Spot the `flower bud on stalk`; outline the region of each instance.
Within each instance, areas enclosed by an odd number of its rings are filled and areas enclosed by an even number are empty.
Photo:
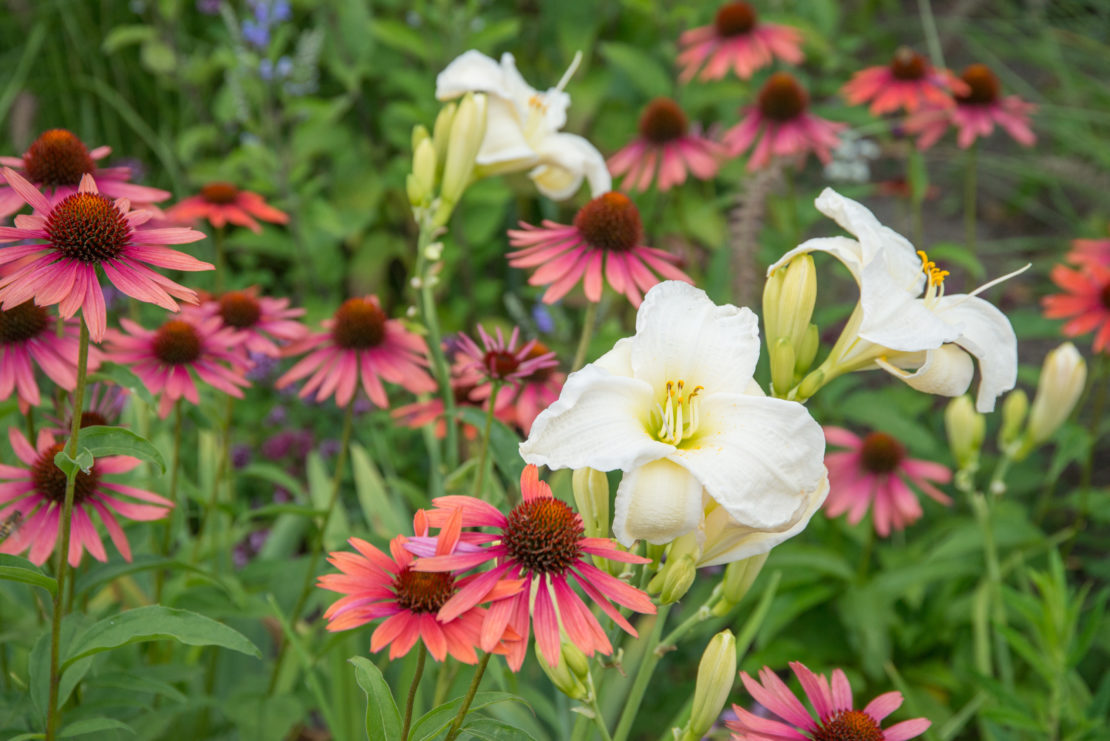
[[[1055,433],[1070,415],[1082,394],[1086,384],[1087,370],[1085,360],[1072,343],[1064,343],[1047,355],[1043,364],[1026,431],[1024,444],[1019,452],[1020,458],[1024,458],[1035,446],[1045,441]]]
[[[812,256],[801,255],[770,275],[766,280],[763,297],[764,324],[767,344],[769,349],[774,390],[777,396],[784,396],[792,385],[797,368],[807,369],[816,355],[816,328],[810,323],[816,299],[816,273]],[[791,350],[788,354],[784,346]]]
[[[467,93],[463,98],[456,111],[452,122],[448,139],[441,191],[441,199],[446,216],[437,215],[437,221],[441,224],[446,223],[449,214],[470,183],[475,164],[475,159],[485,135],[486,125],[486,97],[482,94]]]
[[[415,146],[413,158],[413,170],[406,183],[410,203],[415,207],[427,207],[434,198],[436,180],[437,161],[434,145],[426,136]]]
[[[572,486],[576,507],[583,521],[585,536],[590,537],[608,537],[610,529],[609,514],[609,489],[608,478],[604,472],[589,468],[575,469],[572,476]]]
[[[432,139],[441,171],[445,161],[449,137],[457,108],[457,104],[453,102],[443,106],[438,114],[433,127]]]
[[[1017,441],[1022,432],[1029,406],[1028,398],[1025,392],[1019,388],[1008,394],[1004,400],[1001,409],[1002,421],[999,432],[999,443],[1001,448],[1007,448]]]
[[[820,341],[820,337],[818,328],[816,324],[810,323],[802,340],[800,345],[796,348],[795,367],[795,373],[799,376],[805,373],[812,365],[819,349]]]
[[[770,363],[772,378],[772,383],[775,396],[784,398],[794,384],[795,362],[795,351],[788,338],[780,337],[770,345]]]
[[[699,663],[696,686],[691,709],[691,718],[683,733],[683,739],[693,740],[701,738],[712,726],[720,714],[733,686],[737,672],[736,641],[731,631],[725,630],[712,637]]]
[[[690,588],[696,575],[696,562],[701,553],[701,548],[697,540],[697,533],[691,532],[673,540],[668,551],[666,561],[662,568],[649,582],[647,590],[650,594],[659,594],[660,604],[670,604],[682,598]]]
[[[583,700],[588,697],[589,691],[587,686],[579,675],[572,667],[572,663],[568,659],[568,644],[564,642],[561,646],[561,657],[558,666],[553,667],[546,662],[541,652],[537,641],[534,649],[537,660],[541,668],[558,690],[572,699],[577,700]],[[588,677],[588,664],[584,675]],[[574,652],[578,650],[571,647]]]
[[[984,416],[976,411],[974,404],[969,396],[964,395],[953,399],[947,406],[944,415],[946,432],[950,448],[959,468],[963,470],[971,469],[977,465],[980,451],[985,434],[986,421]]]

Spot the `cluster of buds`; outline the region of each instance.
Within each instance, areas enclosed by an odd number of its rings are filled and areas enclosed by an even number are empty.
[[[591,702],[593,694],[593,684],[590,672],[589,661],[585,654],[569,641],[562,641],[560,647],[560,660],[557,666],[552,666],[544,659],[537,640],[535,647],[535,656],[540,667],[558,690],[573,700],[584,702]]]
[[[428,212],[436,226],[445,225],[459,200],[474,178],[476,156],[486,133],[486,97],[481,93],[468,93],[457,103],[449,103],[441,109],[431,133],[422,125],[415,126],[412,137],[413,167],[406,181],[407,195],[415,213]]]
[[[763,314],[765,335],[769,354],[773,389],[776,396],[784,398],[805,374],[813,363],[819,348],[819,335],[817,326],[811,322],[817,293],[815,264],[812,257],[806,254],[797,257],[773,272],[766,280],[763,296]]]

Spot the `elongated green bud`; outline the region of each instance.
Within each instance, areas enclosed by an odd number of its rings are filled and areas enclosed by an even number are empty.
[[[608,478],[604,472],[589,468],[575,469],[572,476],[572,486],[576,507],[582,519],[586,537],[608,537],[610,532],[609,509],[610,505]]]
[[[691,716],[684,733],[685,738],[700,739],[716,722],[732,689],[737,673],[736,641],[730,630],[724,630],[713,637],[706,648],[699,664],[696,686],[691,709]]]
[[[406,185],[411,204],[415,206],[425,206],[431,203],[435,193],[437,163],[435,149],[430,139],[425,137],[415,148],[413,158],[413,164],[412,181],[407,180]]]
[[[796,349],[795,366],[795,373],[798,377],[806,373],[812,365],[819,350],[820,344],[820,336],[818,328],[816,324],[811,323],[808,327],[801,343]]]
[[[999,442],[1004,449],[1016,441],[1022,433],[1025,420],[1029,407],[1029,402],[1026,393],[1019,388],[1006,395],[1001,407],[1001,415],[1002,421],[999,432]]]
[[[413,129],[411,137],[411,149],[415,152],[422,141],[429,140],[431,136],[427,128],[422,124],[417,124]]]
[[[782,336],[788,337],[797,354],[808,330],[815,305],[817,289],[815,264],[811,255],[806,254],[793,258],[787,267],[779,303],[779,326]]]
[[[441,198],[444,203],[453,205],[458,202],[470,182],[477,154],[485,135],[486,123],[486,97],[482,94],[467,93],[462,99],[455,113],[448,140],[441,192]]]
[[[953,398],[946,407],[944,417],[947,436],[950,449],[960,469],[967,469],[976,465],[985,434],[986,421],[983,415],[976,411],[974,403],[968,395]]]
[[[577,700],[583,700],[588,696],[589,692],[587,685],[578,677],[566,659],[565,648],[567,644],[563,642],[559,665],[554,667],[548,664],[539,648],[539,642],[535,642],[534,650],[537,661],[541,668],[558,690],[572,699]]]
[[[763,307],[764,336],[769,348],[776,340],[784,335],[780,321],[779,307],[787,269],[784,265],[766,278],[762,299]]]
[[[793,386],[795,367],[795,357],[794,348],[787,337],[780,337],[771,344],[770,351],[770,361],[771,373],[774,395],[781,398],[785,396]]]
[[[1087,371],[1085,360],[1078,352],[1072,343],[1065,343],[1046,355],[1029,419],[1028,436],[1034,445],[1042,443],[1054,434],[1070,415],[1083,392],[1086,383]]]
[[[438,161],[441,167],[445,161],[449,138],[457,107],[457,103],[451,102],[442,107],[434,124],[432,137]]]

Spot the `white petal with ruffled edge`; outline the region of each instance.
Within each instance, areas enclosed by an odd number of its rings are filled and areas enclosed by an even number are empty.
[[[828,237],[810,239],[785,253],[782,257],[768,268],[767,275],[769,276],[778,269],[784,266],[799,255],[817,252],[824,252],[831,255],[841,262],[851,273],[854,279],[859,283],[863,264],[862,249],[858,241],[845,237]]]
[[[529,176],[544,195],[555,200],[564,200],[576,193],[584,179],[588,181],[592,197],[597,197],[611,190],[612,182],[604,157],[590,142],[578,135],[566,133],[553,133],[534,143],[538,159],[541,164],[529,172]]]
[[[949,344],[925,352],[924,362],[912,374],[900,368],[901,363],[896,364],[882,359],[876,360],[876,365],[917,390],[927,393],[951,397],[961,395],[969,388],[974,372],[974,367],[970,357],[965,351],[955,345]]]
[[[468,92],[484,92],[504,98],[510,97],[510,91],[505,82],[502,67],[495,60],[476,50],[468,50],[454,60],[436,76],[436,99],[447,100],[461,96]]]
[[[957,294],[940,298],[935,309],[936,314],[946,321],[957,323],[962,327],[962,332],[955,342],[977,358],[980,376],[976,406],[978,411],[985,413],[994,411],[996,397],[1015,387],[1017,376],[1017,339],[1010,321],[1001,311],[988,302],[975,296]]]

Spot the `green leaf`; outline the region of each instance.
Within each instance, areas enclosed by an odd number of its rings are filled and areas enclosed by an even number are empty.
[[[155,605],[133,609],[100,621],[75,638],[62,665],[66,667],[80,659],[133,643],[167,639],[190,645],[200,646],[215,645],[260,658],[262,653],[251,641],[234,629],[197,613]]]
[[[65,474],[67,478],[75,477],[79,471],[89,474],[94,462],[94,456],[87,448],[83,447],[76,458],[71,457],[65,450],[63,450],[55,454],[54,459],[55,466],[61,470]]]
[[[456,715],[464,698],[458,697],[428,712],[415,722],[408,741],[430,741],[436,737],[449,726]],[[512,701],[526,704],[523,699],[511,693],[487,691],[476,693],[468,711],[468,715],[480,709],[496,703]]]
[[[366,731],[369,741],[394,741],[400,738],[401,730],[401,718],[394,698],[380,670],[366,657],[354,657],[348,660],[355,668],[356,681],[367,696]]]
[[[490,432],[490,453],[494,462],[508,481],[511,487],[518,484],[525,465],[519,451],[520,438],[515,431],[497,419],[493,419]],[[480,431],[484,429],[486,412],[475,407],[463,407],[458,410],[460,418],[466,423],[476,427]]]
[[[463,726],[460,738],[464,738],[468,736],[486,741],[535,741],[535,737],[521,729],[504,722],[483,716],[479,716],[467,720]]]
[[[125,730],[135,736],[135,731],[128,725],[112,718],[96,717],[77,721],[63,728],[58,735],[59,738],[71,738],[94,733],[111,730]]]
[[[53,596],[57,590],[57,583],[55,579],[44,574],[28,560],[17,556],[0,554],[0,579],[29,584],[43,588]]]
[[[238,478],[248,477],[260,479],[288,490],[295,500],[305,501],[308,497],[302,482],[289,474],[284,470],[274,464],[262,463],[254,463],[240,470],[236,474]]]
[[[160,451],[145,438],[131,430],[123,427],[91,426],[82,429],[79,436],[79,442],[82,448],[86,449],[96,458],[120,455],[135,457],[158,466],[163,474],[166,470],[165,461]]]
[[[406,526],[405,519],[397,511],[388,494],[382,477],[366,449],[358,444],[351,444],[350,449],[350,457],[358,499],[367,523],[375,534],[387,539],[400,532],[404,532]]]
[[[145,25],[122,25],[114,28],[107,34],[101,46],[101,50],[104,54],[109,55],[126,46],[141,43],[156,36],[157,32],[154,27]]]
[[[635,87],[646,96],[652,97],[669,95],[673,87],[672,77],[668,75],[661,64],[654,58],[633,45],[615,42],[608,42],[600,46],[601,55],[614,67],[624,74]]]
[[[309,485],[309,495],[314,508],[321,511],[327,511],[332,494],[332,484],[329,468],[318,453],[314,451],[307,458],[306,472]],[[331,509],[324,526],[323,543],[328,550],[334,550],[342,547],[350,530],[346,512],[341,502],[337,502]]]

